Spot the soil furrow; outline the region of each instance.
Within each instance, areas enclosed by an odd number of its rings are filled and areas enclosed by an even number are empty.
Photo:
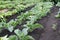
[[[45,29],[44,30],[45,32],[41,34],[41,38],[38,40],[54,40],[55,37],[56,39],[55,33],[57,32],[52,29],[52,25],[57,23],[57,19],[55,18],[55,14],[56,15],[58,11],[58,7],[54,6],[51,10],[50,16],[49,14],[47,19],[47,16],[45,20],[47,20],[45,23]]]

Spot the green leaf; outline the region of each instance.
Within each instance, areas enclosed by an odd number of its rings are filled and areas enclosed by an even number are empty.
[[[58,6],[60,7],[60,2],[59,2],[55,5]]]
[[[36,23],[37,24],[26,24],[23,26],[29,28],[30,33],[31,32],[37,28],[43,28],[41,29],[45,28],[40,24]]]
[[[9,26],[11,27],[8,27],[8,29],[11,33],[14,29],[13,26]]]
[[[22,31],[24,34],[25,35],[29,34],[28,33],[29,28],[24,28]]]
[[[8,40],[10,38],[7,38],[7,35],[3,37],[0,37],[0,40]]]
[[[8,37],[10,38],[7,40],[18,40],[17,36],[16,35],[12,35]]]
[[[24,28],[22,31],[18,29],[17,29],[14,31],[20,40],[34,40],[34,38],[28,35],[28,29],[30,28]]]

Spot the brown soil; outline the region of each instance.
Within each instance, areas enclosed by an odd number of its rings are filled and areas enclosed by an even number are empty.
[[[53,8],[52,6],[51,13],[47,14],[49,15],[47,16],[42,19],[36,22],[42,24],[45,28],[44,27],[44,31],[39,29],[34,32],[31,33],[30,35],[31,35],[37,40],[60,40],[60,26],[59,28],[60,24],[59,26],[60,22],[60,19],[55,18],[56,13],[57,14],[59,7],[54,6]],[[57,23],[57,29],[55,31],[52,27],[52,25]],[[42,33],[40,32],[43,31]]]

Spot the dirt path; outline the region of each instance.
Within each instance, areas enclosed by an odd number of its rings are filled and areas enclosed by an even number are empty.
[[[52,25],[57,23],[58,20],[55,18],[55,14],[56,15],[58,11],[58,6],[57,8],[56,6],[52,8],[51,11],[50,15],[49,15],[43,20],[47,20],[44,22],[41,20],[40,22],[45,26],[44,32],[45,30],[45,32],[41,34],[41,36],[39,40],[55,40],[56,38],[56,36],[57,32],[52,29]],[[60,40],[60,38],[58,39]],[[42,21],[43,22],[41,22],[41,21]]]

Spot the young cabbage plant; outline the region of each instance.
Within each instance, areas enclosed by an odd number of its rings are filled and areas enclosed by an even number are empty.
[[[36,29],[39,28],[43,28],[41,29],[45,28],[40,24],[36,23],[37,24],[26,24],[22,26],[29,28],[29,32],[31,32]]]
[[[60,7],[58,12],[57,15],[55,15],[56,18],[60,18]]]
[[[28,29],[30,28],[24,28],[22,31],[18,29],[15,30],[14,32],[15,32],[19,39],[20,40],[35,40],[32,36],[28,35]]]

